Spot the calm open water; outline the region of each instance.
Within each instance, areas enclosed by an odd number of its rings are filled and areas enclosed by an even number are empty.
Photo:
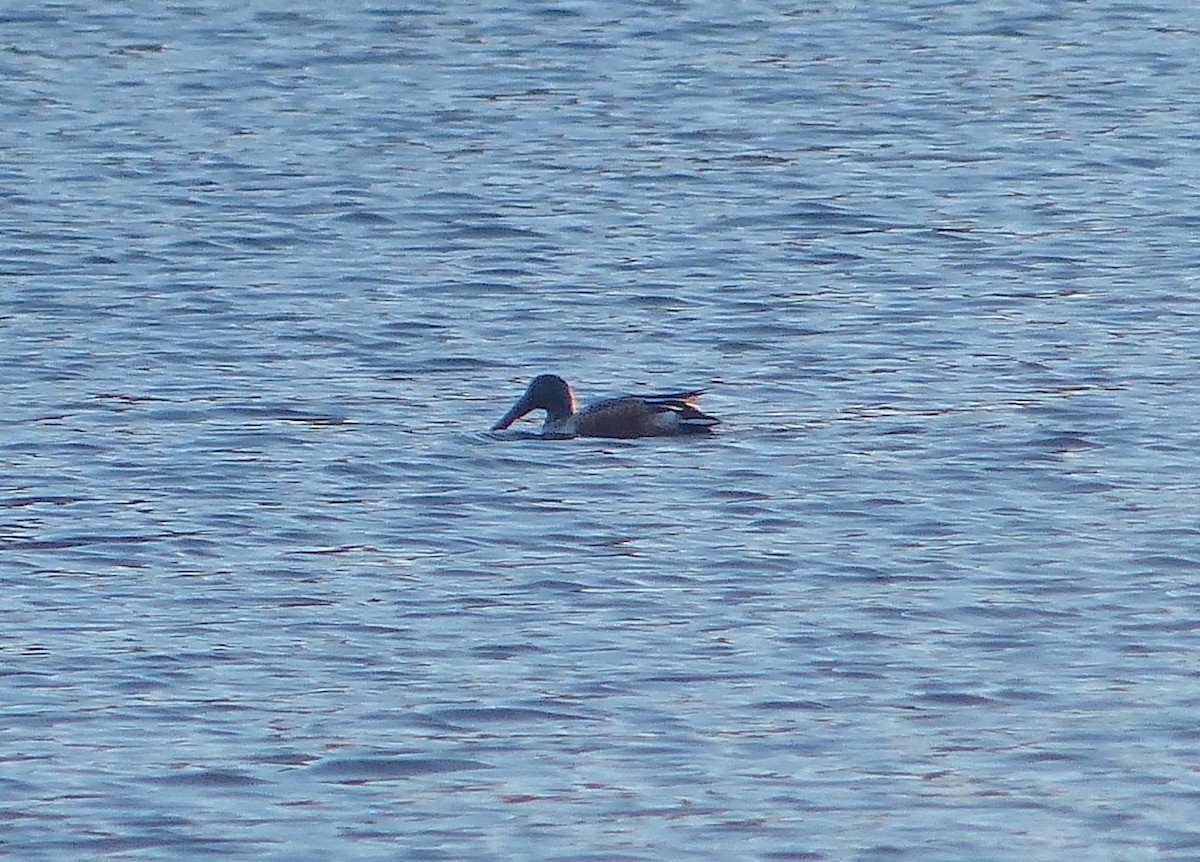
[[[0,423],[0,856],[15,859],[497,860],[1189,860],[1200,856],[1200,188],[1200,21],[1191,2],[763,2],[359,3],[11,2],[0,14],[0,360],[4,391]],[[582,398],[706,385],[705,407],[726,422],[712,439],[547,442],[485,431],[541,370],[566,375]]]

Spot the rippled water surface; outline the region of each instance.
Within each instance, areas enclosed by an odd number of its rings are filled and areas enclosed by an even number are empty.
[[[0,854],[14,859],[865,860],[1193,859],[1200,854],[1200,478],[1200,278],[1200,68],[1196,11],[1185,2],[352,4],[184,2],[11,4],[1,12],[0,226],[2,411],[0,525]],[[533,423],[496,436],[485,431],[542,370],[566,375],[582,398],[698,386],[723,426],[708,439],[537,441]]]

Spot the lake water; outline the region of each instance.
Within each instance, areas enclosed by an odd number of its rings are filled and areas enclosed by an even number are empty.
[[[1200,856],[1200,299],[1200,18],[1187,2],[616,3],[67,2],[9,4],[1,14],[0,226],[2,414],[0,418],[0,855],[15,859],[498,860],[1190,860]],[[487,434],[534,373],[563,374],[581,398],[698,386],[722,427],[708,439],[537,441],[535,423]]]

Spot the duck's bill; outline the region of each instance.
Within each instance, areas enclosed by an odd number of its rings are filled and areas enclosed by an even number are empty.
[[[490,429],[496,431],[506,429],[514,422],[528,413],[532,408],[528,406],[525,399],[521,399]]]

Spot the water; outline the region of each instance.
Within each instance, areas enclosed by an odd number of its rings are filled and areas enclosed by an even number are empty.
[[[0,417],[0,654],[5,658],[0,750],[1,851],[15,859],[102,858],[712,860],[1193,859],[1200,850],[1197,708],[1198,445],[1197,28],[1189,3],[768,4],[221,4],[23,4],[2,13],[6,94],[0,131],[3,413]],[[706,385],[703,406],[725,422],[711,440],[549,441],[483,433],[540,371],[563,373],[582,398]]]

